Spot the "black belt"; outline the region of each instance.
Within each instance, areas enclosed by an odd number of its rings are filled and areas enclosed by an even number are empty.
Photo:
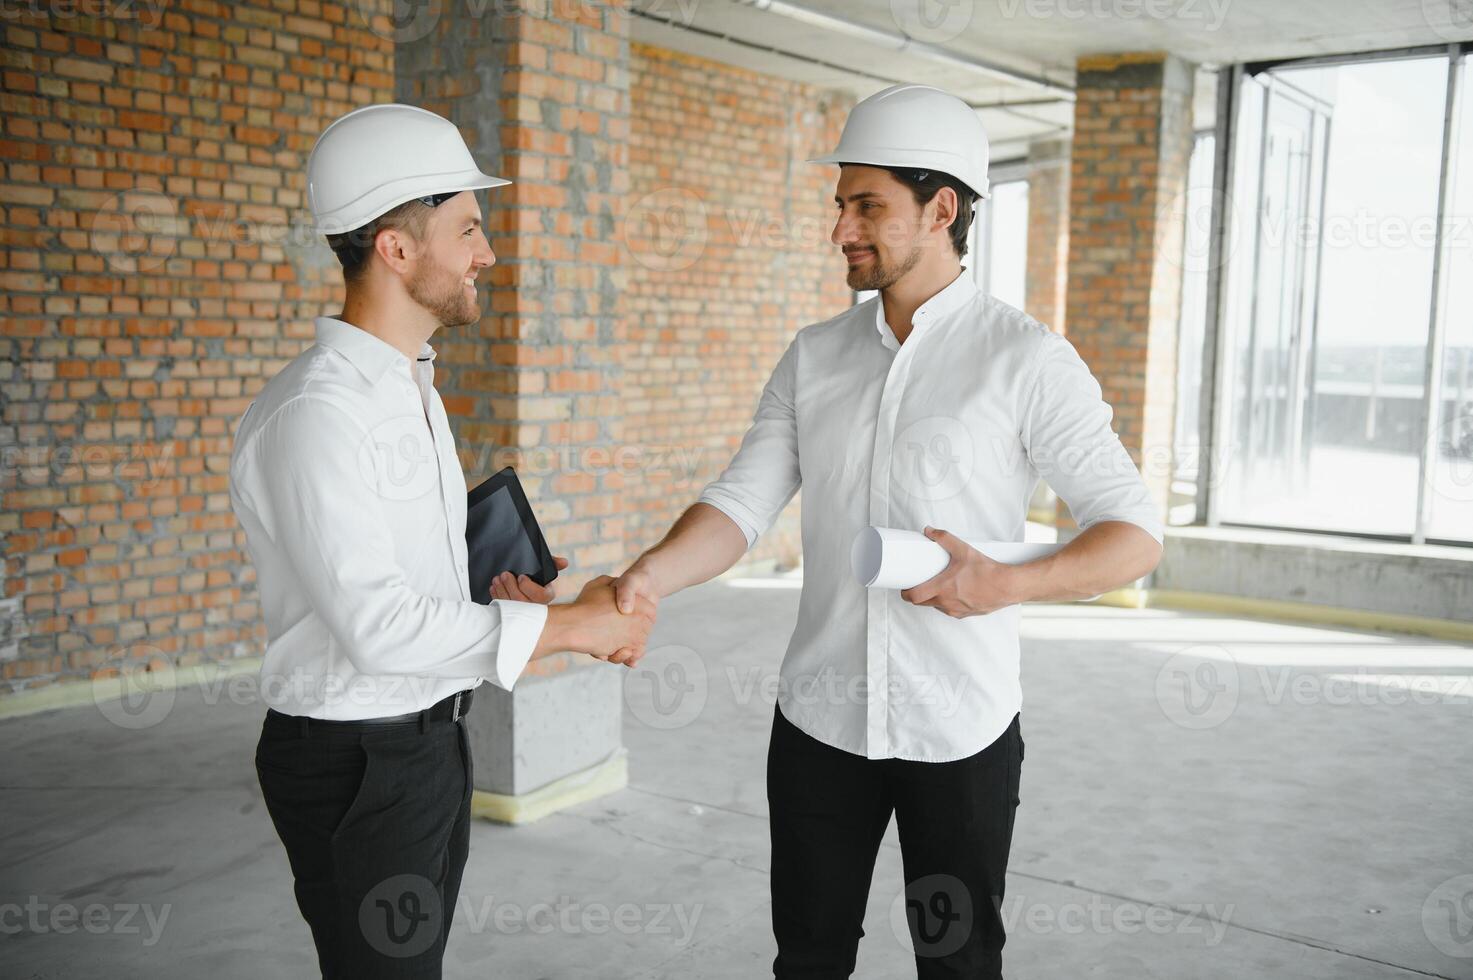
[[[327,720],[287,714],[270,709],[267,714],[285,721],[299,724],[304,736],[311,730],[344,731],[351,730],[356,731],[379,726],[417,723],[423,732],[431,722],[457,722],[467,714],[472,698],[472,690],[465,690],[446,697],[430,707],[419,711],[397,715],[358,720]]]

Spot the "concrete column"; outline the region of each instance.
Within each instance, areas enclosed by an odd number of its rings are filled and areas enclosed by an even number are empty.
[[[620,443],[620,211],[628,186],[629,74],[628,13],[620,3],[508,0],[494,4],[442,4],[436,18],[396,37],[396,97],[444,115],[460,126],[478,160],[514,184],[490,191],[487,228],[497,259],[479,325],[437,338],[437,379],[451,419],[470,486],[506,465],[515,465],[554,552],[568,555],[573,565],[560,587],[569,596],[586,578],[612,570],[625,558],[623,518],[618,514],[622,485],[615,452]],[[535,663],[511,695],[483,686],[471,712],[476,754],[477,813],[517,823],[625,784],[620,738],[622,670],[565,654]]]
[[[1065,317],[1069,337],[1101,383],[1105,399],[1114,407],[1116,431],[1144,473],[1163,514],[1169,486],[1185,208],[1176,203],[1185,192],[1192,141],[1192,66],[1174,56],[1148,53],[1084,57],[1078,61],[1076,107],[1070,171],[1069,256]],[[1060,508],[1060,526],[1069,523],[1066,509]]]

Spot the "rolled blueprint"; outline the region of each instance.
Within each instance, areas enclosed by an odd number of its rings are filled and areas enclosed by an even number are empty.
[[[870,588],[909,589],[935,576],[949,564],[950,556],[942,546],[927,538],[922,532],[869,526],[860,531],[852,544],[851,559],[854,573],[860,584]],[[996,561],[1011,564],[1020,564],[1055,553],[1064,546],[1057,543],[1001,542],[964,539],[967,544]]]

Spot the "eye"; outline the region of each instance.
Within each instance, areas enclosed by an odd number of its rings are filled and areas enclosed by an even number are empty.
[[[866,201],[861,204],[861,210],[869,211],[875,209],[878,205],[874,202]]]
[[[468,229],[463,233],[463,237],[470,237],[474,231],[474,227]]]

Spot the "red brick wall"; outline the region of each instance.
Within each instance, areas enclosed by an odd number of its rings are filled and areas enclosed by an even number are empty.
[[[843,310],[850,300],[827,238],[832,170],[802,162],[832,144],[846,109],[801,86],[645,47],[629,55],[625,16],[596,4],[535,5],[541,16],[495,14],[464,23],[461,5],[445,6],[426,39],[377,16],[370,31],[357,4],[191,2],[160,15],[81,17],[16,8],[2,22],[0,94],[0,347],[0,535],[5,557],[0,626],[0,691],[85,675],[122,654],[160,656],[180,666],[258,653],[263,636],[248,557],[230,511],[226,483],[233,422],[267,379],[311,341],[312,319],[341,302],[341,277],[331,253],[305,229],[304,165],[315,138],[332,118],[371,101],[415,100],[455,118],[480,159],[517,181],[488,198],[497,265],[484,322],[462,334],[439,336],[439,384],[458,430],[468,480],[510,460],[522,465],[554,544],[587,574],[615,568],[658,535],[727,460],[749,419],[762,383],[795,329]],[[703,253],[684,270],[652,270],[625,241],[624,211],[660,188],[687,188],[704,203],[710,231]],[[792,517],[760,554],[797,554]],[[697,461],[693,477],[677,484],[660,461]]]
[[[803,325],[829,318],[851,305],[842,261],[829,241],[836,168],[805,163],[835,145],[850,103],[809,87],[675,52],[634,45],[631,58],[630,206],[627,213],[627,328],[623,396],[625,443],[650,461],[629,488],[629,546],[640,549],[652,544],[725,466],[749,423],[762,387],[793,334]],[[751,556],[794,562],[799,552],[795,502]]]
[[[1114,407],[1116,432],[1139,465],[1163,511],[1169,485],[1176,368],[1176,335],[1180,306],[1180,260],[1184,209],[1174,204],[1185,191],[1192,141],[1190,65],[1159,53],[1081,57],[1078,66],[1070,183],[1069,275],[1066,316],[1069,336],[1102,385],[1104,397]]]
[[[455,428],[463,466],[471,486],[503,465],[515,465],[554,551],[571,558],[564,593],[597,574],[622,570],[627,558],[621,507],[627,474],[614,465],[611,449],[620,443],[621,251],[617,239],[626,189],[629,122],[628,15],[604,3],[523,1],[485,5],[446,5],[433,32],[397,48],[398,97],[446,116],[460,125],[478,159],[486,160],[513,184],[489,192],[488,234],[498,259],[490,275],[489,312],[478,325],[438,336],[445,369],[436,379]]]
[[[229,507],[226,479],[232,424],[261,384],[310,338],[311,318],[338,296],[340,278],[325,248],[316,253],[287,227],[305,214],[303,165],[324,124],[354,106],[390,98],[393,48],[345,7],[308,2],[228,4],[185,0],[155,19],[154,4],[90,6],[12,4],[5,9],[0,87],[0,316],[5,320],[0,359],[0,538],[4,544],[5,623],[0,626],[0,678],[17,688],[91,670],[127,649],[151,649],[181,665],[255,653],[261,636],[250,568]]]
[[[1068,143],[1060,140],[1036,144],[1030,148],[1028,179],[1028,216],[1026,267],[1026,312],[1058,333],[1064,333],[1066,324],[1066,288],[1068,268],[1069,174]]]

